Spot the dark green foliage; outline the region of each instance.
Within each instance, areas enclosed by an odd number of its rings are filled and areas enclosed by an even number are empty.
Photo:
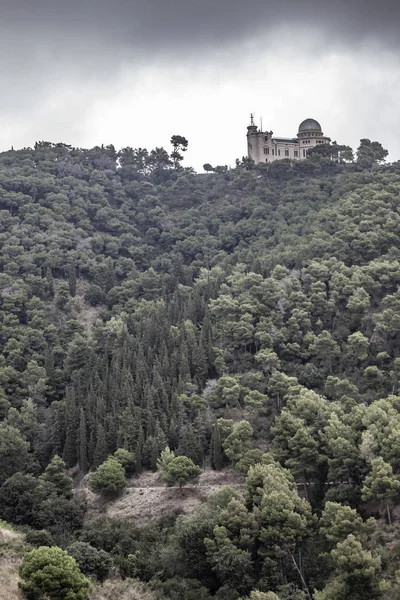
[[[233,169],[208,165],[201,175],[181,166],[186,139],[172,136],[173,152],[103,146],[88,150],[41,142],[32,149],[0,153],[0,463],[0,516],[19,524],[48,528],[55,543],[69,545],[80,535],[85,506],[71,496],[71,482],[63,467],[89,472],[95,489],[109,495],[123,489],[126,475],[155,468],[163,457],[169,482],[180,485],[198,475],[199,468],[235,469],[239,490],[242,474],[248,474],[245,499],[214,499],[192,516],[142,530],[102,519],[83,530],[80,540],[111,553],[122,575],[160,582],[163,596],[207,594],[220,600],[272,592],[282,600],[308,598],[308,590],[319,589],[323,599],[345,594],[353,574],[340,569],[341,557],[355,553],[364,572],[363,594],[378,594],[376,579],[381,577],[388,595],[395,596],[400,578],[385,558],[389,543],[357,522],[371,509],[395,515],[400,467],[400,324],[400,269],[399,164],[382,165],[387,153],[377,141],[361,140],[355,163],[350,148],[336,144],[316,148],[305,161],[257,165],[245,158]],[[355,529],[342,529],[358,538],[335,555],[326,534],[330,502],[348,505],[359,511]],[[231,470],[213,474],[222,480]],[[331,513],[332,528],[341,531]],[[396,534],[388,522],[388,538]],[[168,444],[174,456],[163,455]]]
[[[213,426],[212,435],[212,446],[211,444],[212,451],[211,464],[214,469],[219,470],[223,467],[223,453],[221,436],[217,421],[215,421]]]
[[[31,530],[26,533],[26,541],[33,546],[38,547],[43,546],[47,546],[49,547],[53,545],[52,537],[48,531],[44,530]]]
[[[85,575],[94,577],[100,581],[104,581],[108,577],[112,564],[112,560],[109,554],[103,550],[98,550],[86,542],[81,542],[77,541],[66,548],[67,552],[76,560],[81,571]]]
[[[7,478],[20,471],[24,471],[30,465],[29,444],[17,428],[4,424],[0,426],[0,462],[1,466],[0,475],[0,483],[3,483]]]
[[[92,306],[96,306],[103,302],[105,298],[105,296],[104,292],[101,287],[95,284],[92,284],[88,289],[85,294],[85,301]]]
[[[167,598],[178,600],[211,600],[211,596],[208,590],[196,580],[186,579],[181,579],[176,577],[168,580],[157,586]]]
[[[20,524],[33,525],[36,521],[37,499],[37,490],[38,482],[32,475],[21,473],[15,473],[3,483],[0,489],[0,514],[1,518],[11,523]]]
[[[72,497],[72,479],[65,473],[65,463],[60,457],[56,455],[51,460],[40,479],[42,481],[46,484],[50,484],[50,489],[47,485],[47,488],[52,490],[56,495],[68,498]]]
[[[39,527],[45,528],[49,531],[56,542],[60,544],[65,544],[75,532],[79,531],[82,527],[85,513],[85,505],[77,498],[70,499],[53,494],[44,498],[40,503],[37,510],[36,519]]]

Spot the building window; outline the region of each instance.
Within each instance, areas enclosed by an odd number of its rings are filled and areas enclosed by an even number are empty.
[[[289,151],[287,148],[285,151],[285,156],[288,157],[289,155]]]
[[[264,147],[264,154],[267,155],[269,154],[269,149],[268,147]]]
[[[294,152],[294,157],[298,157],[298,152],[296,149]]]
[[[268,136],[265,136],[264,138],[265,142],[268,142]]]
[[[306,151],[307,150],[303,149],[303,157],[306,157]]]
[[[280,150],[278,150],[278,154],[280,157]]]
[[[276,154],[275,153],[273,148],[272,151],[272,155]]]
[[[268,158],[266,158],[266,163],[268,163]]]

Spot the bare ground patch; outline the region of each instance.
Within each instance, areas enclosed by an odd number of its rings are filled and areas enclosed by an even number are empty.
[[[105,502],[98,496],[87,490],[87,478],[81,482],[78,492],[85,494],[88,502],[88,518],[95,518],[101,515],[132,520],[142,524],[155,520],[170,514],[190,514],[211,495],[219,491],[224,487],[233,487],[240,491],[243,487],[244,480],[240,473],[231,469],[225,469],[221,471],[215,471],[207,469],[201,474],[198,485],[189,485],[181,489],[177,487],[167,487],[157,479],[157,473],[149,472],[143,473],[139,476],[128,481],[128,486],[120,497],[114,500]]]
[[[18,586],[18,568],[21,561],[20,550],[19,546],[22,542],[23,536],[8,529],[0,528],[0,600],[22,600],[23,595]],[[14,543],[16,547],[14,550]]]

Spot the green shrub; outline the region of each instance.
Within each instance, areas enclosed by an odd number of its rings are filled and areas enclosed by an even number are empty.
[[[27,532],[26,537],[26,541],[30,544],[37,547],[44,546],[52,547],[53,543],[51,534],[45,530],[32,530]]]
[[[90,582],[80,571],[76,561],[61,548],[41,546],[25,555],[18,572],[22,580],[20,586],[28,600],[87,600]]]
[[[67,551],[77,562],[80,569],[84,574],[89,576],[94,577],[100,581],[104,581],[108,576],[113,563],[109,554],[103,550],[98,550],[88,543],[78,541],[68,546]]]
[[[89,487],[93,492],[108,496],[114,495],[119,493],[126,487],[126,481],[125,470],[118,460],[114,457],[110,457],[105,461],[89,476]]]

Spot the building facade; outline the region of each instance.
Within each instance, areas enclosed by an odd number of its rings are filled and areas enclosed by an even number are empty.
[[[321,126],[316,120],[309,118],[303,121],[300,125],[298,130],[297,137],[293,138],[273,137],[273,131],[261,131],[254,123],[253,115],[251,115],[251,123],[247,128],[248,156],[253,159],[256,163],[267,162],[267,163],[282,159],[303,160],[307,158],[307,151],[320,144],[329,144],[331,139],[323,135]]]

